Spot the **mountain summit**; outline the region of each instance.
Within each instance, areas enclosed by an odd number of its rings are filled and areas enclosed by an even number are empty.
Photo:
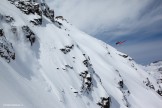
[[[157,80],[142,69],[139,65],[135,63],[133,59],[127,55],[118,51],[109,45],[88,35],[85,33],[80,31],[71,24],[62,16],[54,17],[54,10],[50,9],[46,3],[42,0],[1,0],[0,5],[0,108],[11,106],[15,108],[23,107],[21,108],[162,108],[162,98],[160,92],[162,92],[161,86],[157,82]]]

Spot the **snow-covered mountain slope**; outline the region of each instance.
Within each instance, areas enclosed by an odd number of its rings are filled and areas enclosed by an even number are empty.
[[[153,62],[146,66],[142,66],[142,68],[148,72],[150,74],[161,73],[162,69],[162,61],[161,60]],[[159,75],[158,74],[158,76],[159,76]]]
[[[156,91],[160,89],[154,78],[147,73],[127,55],[120,52],[108,45],[82,32],[77,29],[64,19],[61,17],[57,17],[54,22],[52,11],[44,4],[40,5],[38,4],[42,1],[36,0],[37,3],[26,0],[5,0],[1,0],[0,5],[0,108],[11,106],[15,108],[23,107],[24,108],[98,108],[162,108],[162,98]],[[155,87],[152,89],[150,83]],[[27,1],[29,2],[22,2]]]
[[[158,89],[157,93],[162,96],[162,61],[156,61],[146,66],[141,66],[147,73],[155,79],[156,79],[156,81],[159,87],[159,91]]]

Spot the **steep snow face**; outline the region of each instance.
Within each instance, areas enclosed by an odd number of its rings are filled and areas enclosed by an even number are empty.
[[[141,66],[149,75],[155,79],[159,89],[157,91],[158,94],[162,96],[162,61],[156,61],[146,66]]]
[[[148,65],[147,66],[143,66],[143,70],[144,69],[150,73],[151,74],[157,73],[162,71],[162,61],[156,61],[152,63],[151,63]]]
[[[0,46],[0,54],[3,54],[10,58],[10,63],[4,57],[0,56],[0,108],[10,106],[16,108],[20,107],[27,108],[56,108],[54,107],[63,108],[129,108],[158,108],[162,107],[162,98],[156,91],[159,89],[155,79],[138,66],[131,57],[118,51],[110,46],[80,31],[73,26],[62,17],[58,17],[54,20],[52,10],[45,12],[44,8],[47,8],[46,4],[40,6],[46,6],[42,8],[39,7],[28,13],[29,9],[24,7],[29,5],[33,6],[37,6],[37,3],[28,1],[19,5],[19,0],[1,0],[0,5],[0,28],[3,33],[3,37],[1,36],[2,32],[0,32],[0,43],[1,43],[7,46],[8,50],[5,50],[6,47]],[[35,0],[39,3],[41,1]]]

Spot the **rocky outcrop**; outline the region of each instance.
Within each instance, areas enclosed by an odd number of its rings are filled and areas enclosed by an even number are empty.
[[[32,30],[29,30],[31,29],[27,26],[23,26],[22,29],[27,40],[30,41],[31,45],[32,46],[36,39],[36,37],[34,33],[33,34]]]
[[[102,107],[100,108],[110,108],[111,98],[109,97],[101,97],[100,100],[101,98],[100,102],[99,102],[96,104]]]
[[[66,54],[70,52],[71,50],[72,48],[73,50],[74,45],[72,44],[73,45],[69,46],[68,45],[64,47],[66,48],[59,49],[65,54]]]
[[[92,79],[91,74],[87,71],[83,71],[85,72],[81,72],[80,76],[82,77],[82,88],[81,86],[82,90],[83,92],[84,90],[88,92],[91,91],[92,83]]]
[[[8,63],[12,60],[15,60],[15,54],[12,44],[6,39],[3,29],[0,28],[0,56],[5,59]]]
[[[151,89],[155,90],[154,86],[147,77],[145,81],[143,81],[144,84]]]

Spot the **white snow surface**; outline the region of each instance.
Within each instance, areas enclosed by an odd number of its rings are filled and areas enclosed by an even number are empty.
[[[12,43],[15,53],[15,59],[8,63],[0,56],[0,108],[4,108],[10,106],[13,108],[84,108],[100,108],[100,106],[96,104],[101,101],[100,97],[111,97],[110,108],[127,108],[127,104],[129,108],[162,108],[162,97],[157,94],[154,90],[147,88],[143,82],[148,77],[152,83],[156,82],[155,78],[151,76],[147,73],[137,64],[129,57],[125,58],[119,55],[125,55],[109,45],[86,34],[87,33],[82,32],[69,23],[64,20],[57,20],[64,25],[60,28],[56,26],[47,18],[43,15],[43,25],[35,26],[29,22],[31,16],[25,14],[6,0],[0,0],[0,14],[12,16],[15,20],[13,23],[8,24],[0,19],[0,28],[4,28],[5,38]],[[87,70],[92,78],[92,88],[90,92],[81,91],[83,80],[79,74]],[[36,41],[31,47],[30,43],[25,40],[21,27],[26,25],[36,34]],[[63,48],[73,45],[75,46],[66,54],[59,50]],[[16,26],[19,34],[14,35],[11,31],[11,26]],[[86,67],[82,62],[87,59],[92,66]],[[124,88],[121,88],[118,83],[122,79],[124,83]],[[130,94],[124,92],[129,90]]]
[[[160,59],[159,61],[155,61],[155,62],[148,64],[150,65],[145,66],[141,66],[147,73],[155,79],[156,79],[156,80],[162,90],[162,62]]]

